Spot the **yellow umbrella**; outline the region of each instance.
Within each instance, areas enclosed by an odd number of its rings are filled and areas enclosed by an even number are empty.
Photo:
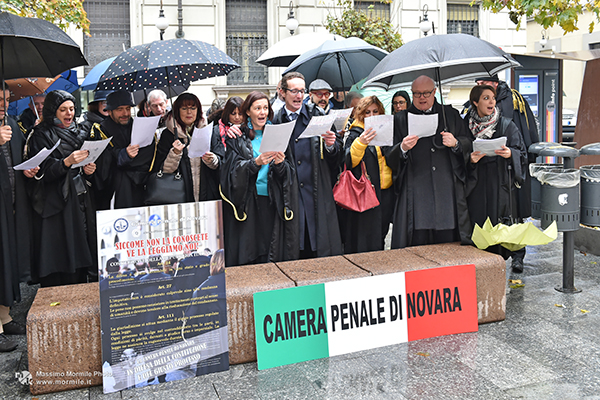
[[[480,249],[485,249],[490,246],[499,244],[511,251],[516,251],[528,245],[541,245],[549,243],[557,238],[557,228],[555,220],[546,230],[541,231],[530,222],[519,224],[514,224],[509,226],[502,224],[498,224],[493,226],[489,218],[485,222],[482,227],[476,224],[472,235],[472,239],[475,245]]]

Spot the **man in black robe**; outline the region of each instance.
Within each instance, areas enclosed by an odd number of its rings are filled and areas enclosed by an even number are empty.
[[[131,94],[123,89],[112,93],[107,96],[107,104],[106,109],[109,113],[110,118],[106,118],[100,125],[94,125],[90,134],[96,137],[113,137],[107,149],[112,160],[109,170],[104,169],[99,172],[105,180],[112,179],[112,187],[115,193],[114,204],[114,209],[144,206],[144,186],[154,161],[156,145],[155,138],[151,144],[142,148],[138,145],[131,145],[131,137],[133,122],[131,115],[131,108],[134,104]]]
[[[19,117],[18,124],[19,127],[26,138],[30,130],[34,127],[41,117],[45,99],[45,95],[41,94],[41,95],[32,96],[29,104],[28,108],[23,111]]]
[[[466,244],[471,243],[470,239],[472,230],[467,207],[465,189],[467,178],[466,163],[472,148],[470,135],[466,123],[451,106],[442,106],[435,99],[435,82],[427,76],[420,76],[412,83],[413,103],[409,109],[398,112],[394,118],[394,145],[386,156],[387,163],[392,168],[397,195],[393,224],[392,248],[460,241]],[[409,120],[411,115],[432,115],[438,122],[435,135],[427,137],[419,137],[409,132]]]
[[[299,185],[300,202],[298,215],[299,223],[300,258],[307,258],[329,256],[342,254],[342,246],[335,204],[332,192],[332,171],[340,165],[342,154],[342,137],[329,130],[320,137],[315,137],[299,139],[300,135],[304,132],[315,112],[316,107],[310,107],[303,103],[303,97],[306,92],[304,76],[297,72],[291,72],[283,76],[281,83],[281,95],[286,103],[275,115],[273,119],[274,124],[284,123],[297,120],[288,146],[292,153]]]
[[[490,85],[496,89],[496,100],[501,116],[511,119],[515,124],[519,130],[526,150],[530,148],[531,144],[539,142],[539,137],[537,123],[529,105],[526,99],[517,91],[509,87],[505,81],[499,80],[497,75],[493,75],[495,76],[478,78],[476,81],[478,85]],[[524,222],[522,220],[531,216],[531,177],[529,173],[529,169],[526,165],[525,179],[519,188],[514,188],[517,192],[517,218],[518,222]],[[526,252],[526,248],[525,248],[512,253],[512,269],[516,272],[523,272],[523,262]],[[527,161],[530,163],[535,163],[536,155],[532,153],[527,153]]]
[[[12,351],[17,347],[17,343],[5,335],[25,334],[25,328],[11,319],[9,314],[10,306],[16,301],[20,301],[19,281],[25,281],[29,279],[32,251],[30,225],[31,208],[25,187],[25,177],[33,177],[40,167],[25,171],[16,171],[12,167],[21,163],[25,139],[15,120],[4,114],[8,108],[9,90],[4,91],[0,90],[0,246],[0,301],[0,352]]]

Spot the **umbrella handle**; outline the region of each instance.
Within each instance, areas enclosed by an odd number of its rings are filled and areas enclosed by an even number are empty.
[[[436,75],[439,91],[440,89],[440,102],[442,110],[443,121],[444,125],[444,132],[448,132],[447,120],[446,117],[443,99],[443,96],[441,86],[441,81],[439,68],[440,67],[436,68]],[[443,144],[443,138],[441,138],[441,134],[439,135],[441,139],[441,144],[438,145],[435,140],[435,139],[438,135],[437,134],[432,138],[432,142],[435,148],[442,149],[446,147]]]

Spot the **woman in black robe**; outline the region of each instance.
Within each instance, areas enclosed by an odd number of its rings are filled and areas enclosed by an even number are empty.
[[[42,122],[34,128],[26,147],[26,155],[31,158],[44,148],[51,149],[60,139],[60,144],[40,165],[40,171],[29,181],[34,213],[34,254],[36,258],[32,270],[32,281],[40,283],[44,287],[88,282],[88,276],[97,279],[96,236],[95,211],[92,205],[88,182],[97,167],[93,162],[81,167],[71,168],[87,158],[89,152],[79,150],[87,134],[79,128],[74,120],[74,108],[75,98],[66,91],[52,91],[47,95],[42,114]]]
[[[217,110],[214,115],[216,116],[213,126],[213,133],[220,136],[224,146],[229,129],[233,126],[239,127],[245,119],[241,113],[240,109],[243,102],[242,97],[234,96],[227,100],[222,110]]]
[[[242,114],[247,116],[247,121],[241,126],[242,136],[233,138],[228,136],[226,140],[227,150],[221,172],[221,195],[223,199],[225,242],[225,258],[226,266],[231,266],[297,259],[299,254],[298,223],[295,215],[298,211],[298,194],[296,174],[289,148],[284,152],[259,152],[264,128],[274,116],[267,96],[263,93],[255,91],[250,93],[241,107]]]
[[[166,128],[162,133],[157,148],[157,161],[154,167],[154,171],[161,170],[165,173],[174,173],[178,170],[185,182],[186,202],[214,200],[221,198],[218,191],[219,179],[219,170],[225,152],[223,144],[219,135],[212,133],[210,150],[201,157],[189,158],[188,149],[194,129],[204,127],[206,123],[203,117],[201,104],[197,96],[191,93],[182,93],[173,104],[173,111],[166,116]]]
[[[376,96],[367,96],[360,100],[355,110],[355,119],[350,127],[349,134],[344,144],[347,168],[351,168],[355,178],[360,179],[362,172],[363,161],[368,175],[375,189],[380,205],[372,209],[361,213],[344,209],[345,232],[344,239],[344,250],[346,254],[353,253],[383,250],[385,237],[389,229],[392,217],[394,204],[394,195],[392,185],[392,170],[387,166],[383,152],[387,149],[369,145],[372,139],[376,136],[376,132],[371,128],[364,130],[364,121],[367,117],[385,114],[384,106]]]
[[[517,192],[515,185],[522,183],[525,177],[527,162],[527,153],[517,127],[510,119],[501,116],[496,104],[495,90],[492,86],[482,85],[473,87],[470,96],[471,106],[468,115],[469,128],[475,139],[494,139],[506,136],[506,145],[495,151],[496,156],[486,156],[483,152],[473,151],[470,156],[470,168],[475,178],[469,185],[467,200],[470,218],[473,224],[483,225],[488,217],[493,225],[500,223],[511,224],[511,220],[516,217],[517,204],[516,200]],[[506,258],[511,255],[496,245],[487,249]]]

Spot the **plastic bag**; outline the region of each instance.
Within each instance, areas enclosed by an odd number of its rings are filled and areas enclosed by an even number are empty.
[[[543,184],[547,184],[557,188],[568,188],[577,186],[580,182],[580,171],[577,169],[563,169],[555,168],[553,169],[545,170],[538,173],[537,179]]]
[[[529,164],[529,168],[530,174],[532,177],[537,179],[537,175],[541,172],[550,169],[559,168],[563,168],[563,164],[556,164],[536,163],[531,163],[533,164]]]
[[[580,167],[581,178],[589,181],[594,182],[600,183],[600,165],[593,165],[589,166],[584,166]]]

